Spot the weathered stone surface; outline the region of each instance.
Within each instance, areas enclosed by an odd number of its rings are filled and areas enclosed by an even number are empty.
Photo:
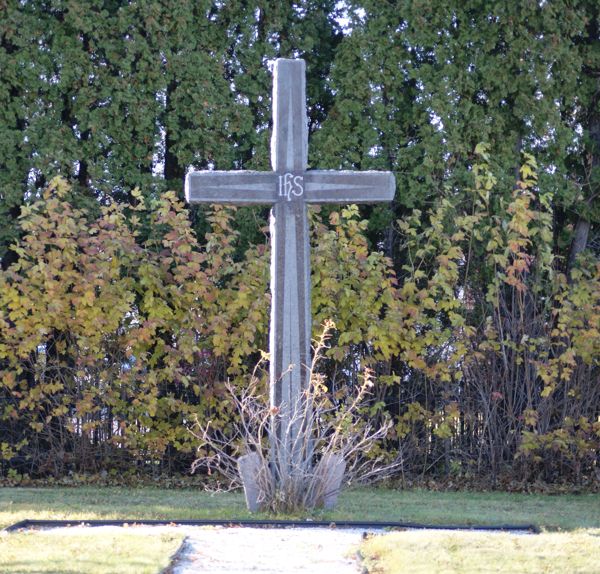
[[[273,101],[273,131],[271,143],[271,161],[274,172],[239,171],[235,172],[204,171],[188,173],[186,180],[186,198],[191,202],[249,204],[261,203],[272,205],[271,216],[271,285],[272,301],[270,331],[270,401],[279,413],[276,426],[277,438],[273,443],[279,464],[298,465],[293,447],[302,426],[302,420],[295,420],[295,412],[308,385],[311,339],[309,238],[306,211],[306,203],[367,203],[393,200],[395,185],[391,172],[307,171],[308,132],[305,99],[305,63],[301,60],[277,59],[274,68]]]
[[[206,203],[237,204],[271,204],[277,200],[277,175],[269,172],[241,171],[234,172],[228,171],[197,171],[189,173],[186,178],[185,195],[187,201],[193,203],[201,202]]]
[[[239,474],[243,485],[246,503],[248,510],[252,512],[258,512],[260,505],[260,491],[259,480],[261,469],[261,461],[260,457],[257,453],[253,452],[238,458],[237,462]]]
[[[275,63],[273,74],[273,129],[271,141],[271,163],[274,171],[281,173],[297,171],[305,171],[307,167],[308,145],[308,126],[305,102],[305,62],[301,60],[278,59]]]
[[[335,507],[340,490],[342,485],[346,464],[343,458],[340,454],[332,453],[328,453],[321,458],[315,470],[315,475],[314,479],[317,485],[317,491],[321,494],[323,507],[326,509],[331,509]],[[317,500],[317,505],[322,501]]]
[[[319,204],[330,203],[368,203],[389,202],[394,198],[395,188],[395,181],[393,175],[387,172],[366,171],[362,172],[324,170],[311,170],[304,173],[306,197],[306,202]]]

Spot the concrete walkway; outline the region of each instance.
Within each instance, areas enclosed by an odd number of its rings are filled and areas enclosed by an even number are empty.
[[[184,528],[187,538],[184,548],[171,572],[175,574],[216,573],[239,574],[253,572],[264,574],[286,573],[292,574],[304,572],[314,574],[356,574],[361,571],[360,564],[356,554],[363,532],[362,530],[301,528],[287,529],[227,528],[196,528]]]

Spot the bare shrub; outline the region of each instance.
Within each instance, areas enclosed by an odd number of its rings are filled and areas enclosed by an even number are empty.
[[[338,401],[329,393],[323,376],[317,372],[317,366],[325,351],[335,325],[328,320],[315,347],[310,373],[310,383],[297,404],[290,409],[286,405],[270,406],[262,368],[266,357],[257,365],[247,387],[240,390],[227,383],[227,389],[239,417],[225,430],[197,422],[191,431],[200,443],[198,451],[201,455],[193,464],[193,470],[204,468],[217,471],[234,487],[242,484],[238,463],[240,456],[252,455],[256,470],[256,486],[258,490],[258,504],[261,509],[276,512],[290,512],[324,506],[333,506],[342,483],[357,483],[382,479],[401,465],[400,459],[390,461],[385,451],[376,456],[378,442],[386,436],[393,423],[388,418],[376,429],[365,414],[373,381],[373,373],[366,368],[358,387],[342,401]]]

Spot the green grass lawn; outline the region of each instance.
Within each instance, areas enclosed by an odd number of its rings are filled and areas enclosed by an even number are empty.
[[[361,489],[345,493],[340,498],[340,506],[334,514],[337,518],[376,520],[389,520],[437,525],[447,525],[452,524],[470,526],[479,525],[532,524],[544,529],[555,530],[570,530],[580,528],[600,528],[600,494],[557,495],[529,494],[498,492],[434,492],[423,490],[396,491],[385,489]]]
[[[214,495],[192,489],[170,490],[148,487],[136,488],[114,487],[86,487],[72,488],[0,488],[0,529],[24,519],[69,519],[73,520],[110,519],[182,519],[225,519],[233,517],[245,518],[252,517],[245,508],[243,496],[238,493],[221,493]]]
[[[533,524],[549,530],[571,530],[579,528],[600,528],[600,494],[564,495],[520,494],[496,492],[433,492],[422,490],[399,491],[386,489],[363,488],[342,492],[337,510],[330,512],[315,512],[309,516],[317,519],[415,522],[438,525],[443,524],[474,525]],[[0,488],[0,529],[24,519],[163,519],[167,520],[188,519],[228,519],[265,518],[267,515],[251,515],[245,508],[243,497],[240,492],[212,494],[193,489],[170,490],[155,488],[86,487],[73,488]]]
[[[573,531],[545,533],[539,536],[519,536],[473,533],[401,532],[378,538],[378,547],[372,550],[373,541],[367,541],[363,548],[372,572],[397,573],[401,564],[409,564],[412,572],[446,571],[453,572],[478,572],[469,565],[485,559],[502,561],[509,554],[518,566],[514,571],[600,572],[600,564],[590,569],[585,557],[588,551],[600,557],[600,496],[596,494],[564,495],[519,494],[495,492],[431,492],[423,490],[399,491],[387,489],[363,488],[342,492],[337,510],[292,517],[331,520],[396,521],[432,524],[479,525],[532,524],[549,531]],[[221,493],[213,495],[196,489],[169,490],[157,488],[91,487],[71,488],[0,488],[0,529],[26,519],[55,519],[90,520],[95,519],[160,520],[266,518],[266,515],[247,513],[241,493]],[[179,543],[178,537],[163,539],[158,535],[136,535],[132,528],[123,535],[81,532],[71,541],[64,537],[58,545],[48,532],[0,534],[0,572],[39,572],[44,574],[78,572],[160,572]],[[581,556],[581,569],[572,568],[571,553]],[[439,558],[441,563],[418,562],[418,555],[424,560]],[[103,560],[102,556],[114,556],[119,565]],[[448,564],[464,564],[463,570],[453,570]]]
[[[493,573],[546,574],[584,573],[591,574],[600,572],[600,530],[580,530],[575,532],[545,533],[537,535],[516,535],[504,533],[459,532],[437,531],[407,531],[372,537],[361,545],[364,566],[369,574],[416,574],[447,573],[464,574]]]
[[[44,532],[0,533],[0,573],[13,574],[113,574],[117,572],[125,574],[157,574],[168,566],[171,558],[177,551],[183,539],[181,534],[164,532],[150,535],[135,532],[135,528],[124,532],[92,530],[73,528],[71,532],[59,535],[51,531]]]

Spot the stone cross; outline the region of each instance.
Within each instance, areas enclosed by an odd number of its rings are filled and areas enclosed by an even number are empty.
[[[270,404],[279,411],[277,446],[279,459],[287,457],[293,465],[293,451],[302,421],[292,421],[294,409],[300,403],[303,391],[308,387],[311,358],[310,269],[307,204],[343,204],[385,202],[393,199],[395,188],[394,176],[389,172],[368,172],[307,170],[308,129],[305,102],[305,64],[303,60],[277,59],[274,66],[273,101],[273,127],[271,143],[272,172],[244,171],[192,171],[186,177],[185,193],[187,201],[193,202],[245,205],[268,204],[272,206],[270,220],[271,242],[271,292],[272,296],[270,328]]]

